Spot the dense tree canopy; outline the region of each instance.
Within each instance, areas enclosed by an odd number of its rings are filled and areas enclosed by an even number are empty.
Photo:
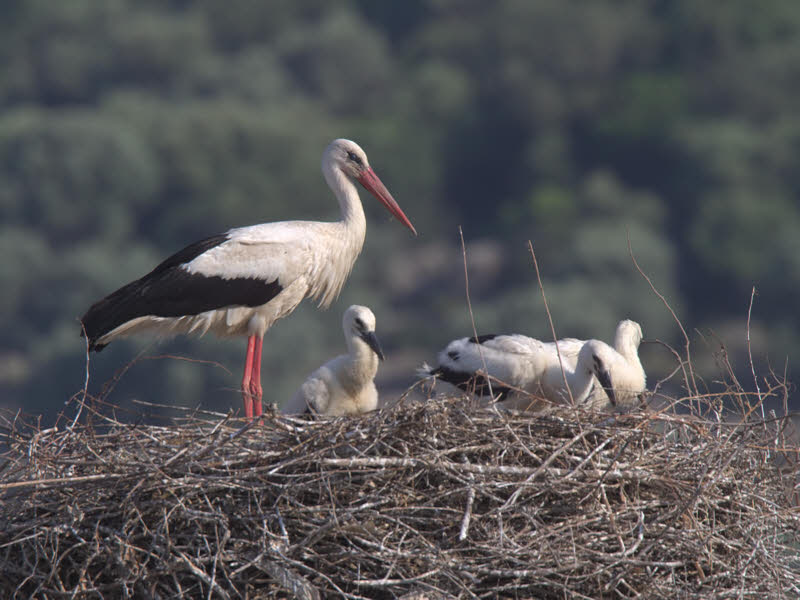
[[[328,313],[306,305],[268,332],[264,373],[271,398],[280,404],[322,360],[341,351],[340,313],[352,302],[373,308],[388,357],[378,385],[390,396],[414,380],[414,368],[450,339],[470,332],[458,228],[463,227],[475,320],[479,331],[512,330],[548,338],[549,329],[527,242],[532,241],[558,333],[609,339],[619,318],[641,321],[646,336],[680,344],[679,328],[633,263],[631,253],[684,323],[703,342],[699,365],[710,382],[715,378],[712,354],[723,341],[737,368],[746,368],[746,320],[752,285],[758,290],[752,312],[751,341],[760,371],[791,365],[800,349],[800,115],[800,5],[791,0],[714,3],[646,1],[417,0],[402,2],[247,1],[11,0],[0,4],[0,260],[0,386],[4,405],[34,412],[56,410],[83,385],[85,357],[77,320],[91,302],[150,270],[159,259],[196,239],[236,226],[272,220],[337,218],[337,211],[317,166],[322,149],[334,136],[357,139],[421,234],[413,240],[365,195],[369,223],[366,248],[340,299]],[[181,339],[157,344],[141,338],[114,344],[90,361],[92,394],[141,351],[191,358],[138,361],[120,380],[108,400],[121,405],[132,399],[223,408],[236,404],[242,343]],[[653,347],[642,350],[652,381],[670,371],[669,353]]]

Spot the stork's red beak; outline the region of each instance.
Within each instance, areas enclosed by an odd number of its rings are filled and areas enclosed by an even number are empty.
[[[416,236],[417,233],[414,227],[381,181],[371,168],[368,168],[357,180],[387,208],[398,220],[412,231]]]

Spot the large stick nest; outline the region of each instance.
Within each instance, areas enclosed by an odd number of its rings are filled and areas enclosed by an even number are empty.
[[[795,477],[775,464],[781,421],[712,425],[698,420],[651,412],[612,416],[564,408],[537,415],[480,408],[459,398],[402,404],[362,417],[311,422],[269,415],[261,426],[225,418],[195,417],[160,426],[128,425],[114,421],[42,431],[9,417],[5,423],[5,462],[0,468],[0,596],[7,598],[322,598],[466,597],[615,598],[799,597],[798,512],[792,508]]]

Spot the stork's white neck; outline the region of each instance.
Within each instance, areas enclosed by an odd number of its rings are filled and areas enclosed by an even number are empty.
[[[620,355],[621,355],[629,362],[638,360],[638,349],[639,343],[630,332],[624,331],[617,331],[615,338],[615,348]]]
[[[341,212],[343,223],[352,234],[360,233],[360,238],[363,244],[366,227],[365,215],[358,191],[353,181],[344,174],[342,170],[329,161],[325,161],[322,166],[323,173],[326,181],[338,200]]]
[[[593,373],[588,367],[579,360],[574,371],[566,371],[567,381],[571,391],[573,401],[577,404],[581,404],[590,392],[591,388]]]
[[[337,167],[324,160],[322,170],[326,181],[338,200],[342,216],[341,220],[331,223],[327,223],[319,230],[320,236],[324,230],[325,243],[321,246],[325,256],[320,258],[320,262],[324,267],[311,282],[310,295],[315,298],[319,298],[319,305],[324,308],[329,306],[339,293],[363,247],[366,233],[366,220],[358,191],[352,180]]]
[[[353,389],[357,389],[364,385],[367,381],[372,381],[377,373],[379,361],[378,357],[372,349],[361,339],[353,335],[346,338],[348,350],[347,361],[346,374],[348,382],[345,387],[352,386]]]
[[[593,376],[594,375],[593,368],[595,355],[601,359],[603,359],[605,344],[594,340],[588,340],[580,350],[575,368],[572,372],[567,372],[567,378],[574,402],[577,404],[583,403],[592,390]]]

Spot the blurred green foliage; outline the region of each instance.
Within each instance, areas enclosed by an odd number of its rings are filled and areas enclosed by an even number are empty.
[[[752,285],[759,289],[753,310],[753,351],[778,370],[800,350],[800,119],[796,113],[800,85],[800,4],[787,0],[706,5],[692,1],[544,0],[272,1],[7,0],[0,5],[0,348],[1,405],[52,413],[83,385],[85,358],[76,320],[92,302],[151,269],[160,259],[196,239],[236,226],[282,219],[336,219],[338,210],[318,170],[321,151],[334,136],[356,139],[421,234],[413,240],[365,195],[369,224],[366,248],[339,301],[325,314],[306,304],[267,334],[264,374],[270,399],[281,403],[319,362],[341,351],[340,313],[352,302],[372,306],[388,357],[380,384],[389,396],[414,380],[413,369],[450,339],[472,331],[466,307],[458,225],[464,229],[477,328],[550,336],[527,242],[532,240],[557,330],[564,335],[610,339],[616,322],[626,316],[642,322],[646,336],[680,344],[676,323],[634,266],[628,248],[689,329],[724,331],[735,366],[744,367],[745,320]],[[132,399],[225,409],[237,406],[243,342],[180,339],[157,344],[139,337],[92,356],[90,391],[95,393],[138,353],[179,355],[216,364],[168,359],[138,361],[117,384],[108,400],[121,405]],[[663,351],[645,354],[651,381],[669,370]]]

